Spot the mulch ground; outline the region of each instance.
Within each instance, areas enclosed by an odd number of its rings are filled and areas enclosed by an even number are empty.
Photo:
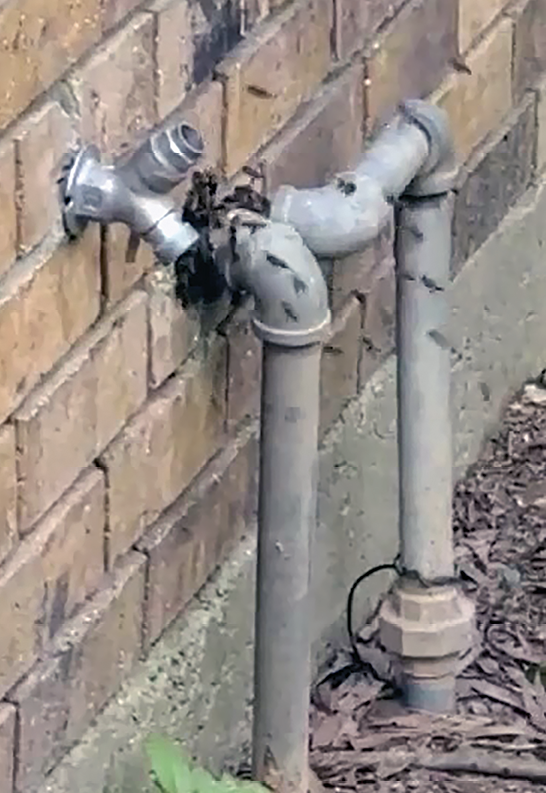
[[[465,660],[457,685],[457,713],[450,717],[435,717],[405,711],[397,698],[396,671],[379,642],[376,616],[363,630],[357,640],[362,663],[356,663],[349,653],[339,653],[328,673],[314,688],[311,712],[311,764],[325,788],[337,791],[440,791],[466,793],[481,791],[546,791],[546,389],[544,381],[529,384],[506,410],[499,432],[488,442],[480,460],[454,490],[454,521],[457,563],[462,585],[476,604],[480,643]]]

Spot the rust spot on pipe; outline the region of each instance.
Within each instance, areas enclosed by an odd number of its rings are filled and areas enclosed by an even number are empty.
[[[445,291],[443,287],[438,284],[432,279],[425,275],[421,276],[421,281],[426,288],[432,293],[442,292]]]
[[[293,277],[293,283],[296,294],[307,293],[307,286],[305,282],[297,276],[295,274]]]
[[[292,307],[287,301],[282,301],[281,305],[284,311],[286,318],[293,322],[298,322],[299,318],[297,314]]]
[[[266,258],[269,263],[275,267],[282,269],[289,270],[290,268],[286,262],[273,254],[267,252]]]

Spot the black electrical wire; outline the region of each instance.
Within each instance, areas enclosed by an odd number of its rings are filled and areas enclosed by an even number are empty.
[[[363,663],[358,650],[357,640],[353,628],[353,609],[355,593],[361,583],[373,575],[380,572],[388,570],[393,570],[398,571],[398,567],[397,560],[393,562],[380,564],[374,567],[369,569],[360,575],[353,583],[348,594],[346,611],[347,631],[353,654],[355,658],[359,663]]]

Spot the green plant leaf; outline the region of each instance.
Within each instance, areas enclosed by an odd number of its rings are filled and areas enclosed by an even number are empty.
[[[173,742],[159,735],[152,735],[146,742],[146,751],[150,762],[153,779],[155,784],[162,793],[193,793],[192,782],[192,768],[190,762]]]

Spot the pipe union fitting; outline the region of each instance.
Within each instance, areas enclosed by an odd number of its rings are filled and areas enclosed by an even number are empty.
[[[380,633],[382,642],[386,648],[401,657],[409,659],[426,659],[437,660],[451,656],[459,656],[470,647],[473,639],[474,605],[454,587],[439,587],[425,588],[409,586],[404,583],[395,588],[383,604],[380,614]]]

